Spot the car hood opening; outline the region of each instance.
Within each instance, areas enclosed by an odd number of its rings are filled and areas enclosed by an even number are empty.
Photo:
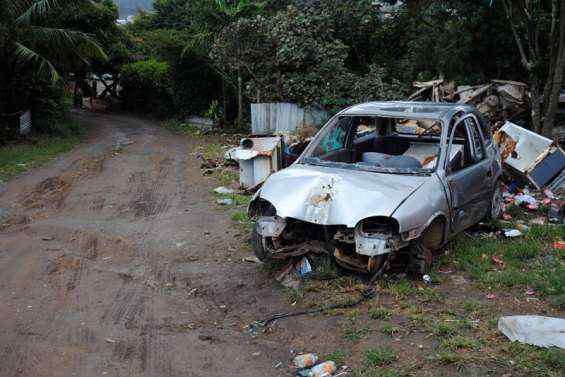
[[[401,203],[419,188],[430,177],[414,175],[406,175],[366,172],[307,165],[296,164],[288,168],[278,172],[267,179],[260,192],[260,197],[272,203],[276,209],[278,216],[292,218],[312,223],[326,225],[345,225],[352,228],[362,219],[374,216],[391,216]]]

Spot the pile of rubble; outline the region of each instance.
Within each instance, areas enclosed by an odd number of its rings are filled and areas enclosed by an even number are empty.
[[[508,121],[513,119],[524,112],[529,108],[529,93],[527,84],[515,81],[497,80],[493,80],[489,83],[478,85],[462,85],[456,86],[453,81],[449,82],[441,79],[424,82],[417,81],[412,84],[417,90],[407,98],[411,101],[421,101],[448,102],[475,105],[487,120],[494,124],[500,121]]]

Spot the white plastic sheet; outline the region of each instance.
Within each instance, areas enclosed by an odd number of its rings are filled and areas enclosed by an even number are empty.
[[[560,318],[529,315],[521,316],[509,316],[501,317],[498,322],[498,329],[512,341],[543,347],[557,347],[565,350],[565,319]]]

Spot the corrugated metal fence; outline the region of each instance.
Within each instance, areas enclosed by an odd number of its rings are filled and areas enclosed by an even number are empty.
[[[326,122],[329,117],[325,111],[310,108],[304,109],[293,103],[257,103],[251,105],[251,113],[252,133],[256,135],[262,135],[280,133],[285,134],[294,133],[297,129],[310,126],[318,126]]]

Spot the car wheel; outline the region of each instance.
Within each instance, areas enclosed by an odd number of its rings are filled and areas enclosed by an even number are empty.
[[[257,258],[262,261],[265,261],[269,259],[269,255],[268,254],[265,250],[263,244],[263,237],[258,233],[256,224],[255,226],[254,224],[252,231],[251,237],[252,247],[254,253]]]
[[[490,203],[490,207],[487,213],[486,219],[492,220],[499,219],[501,215],[502,209],[501,211],[502,199],[501,185],[498,180],[494,188]]]

